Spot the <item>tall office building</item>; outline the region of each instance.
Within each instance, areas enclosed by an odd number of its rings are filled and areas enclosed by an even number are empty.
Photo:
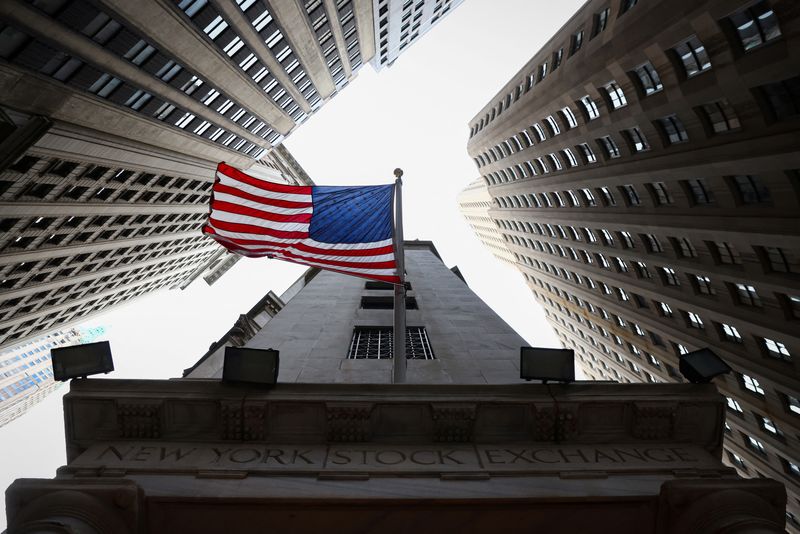
[[[721,462],[725,401],[712,385],[674,384],[524,384],[519,375],[521,338],[483,303],[453,270],[446,267],[430,242],[405,242],[408,277],[408,384],[391,384],[391,285],[309,268],[281,297],[269,292],[185,373],[185,378],[166,380],[75,380],[65,398],[66,462],[52,479],[18,479],[6,491],[9,532],[21,532],[54,524],[64,530],[146,534],[280,531],[306,534],[329,530],[347,534],[399,532],[527,533],[702,534],[784,532],[785,494],[782,484],[768,479],[743,480]],[[279,350],[277,384],[253,383],[256,373],[221,378],[226,346],[246,346],[245,356],[263,358],[258,349]]]
[[[55,347],[92,342],[105,333],[105,327],[82,327],[63,331],[57,331],[13,348],[0,351],[0,427],[19,417],[60,386],[63,382],[55,382],[53,376],[50,349]]]
[[[800,60],[800,14],[794,2],[737,0],[617,2],[589,0],[471,121],[468,148],[494,201],[488,212],[564,345],[574,349],[587,376],[624,382],[680,382],[679,355],[707,346],[732,365],[733,373],[716,381],[729,400],[724,459],[746,477],[768,476],[784,481],[789,494],[788,529],[800,533],[800,209]]]
[[[259,176],[309,182],[306,175],[279,142],[342,88],[376,52],[372,0],[311,0],[304,3],[256,0],[233,2],[194,0],[134,3],[121,0],[34,2],[10,0],[0,4],[0,347],[10,347],[57,328],[67,328],[115,304],[162,287],[183,287],[200,276],[213,281],[235,262],[198,231],[206,213],[213,170],[220,160]]]
[[[489,215],[488,211],[492,203],[492,198],[488,191],[488,187],[482,178],[478,178],[468,185],[458,196],[459,210],[479,239],[495,257],[510,266],[514,266],[516,262],[513,254],[509,251],[506,243],[503,238],[503,233]]]
[[[377,70],[390,67],[402,52],[433,27],[436,23],[463,2],[463,0],[374,0],[374,18],[377,47],[377,52],[372,61],[373,67]]]

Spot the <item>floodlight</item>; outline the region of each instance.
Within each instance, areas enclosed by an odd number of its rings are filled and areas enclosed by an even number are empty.
[[[58,381],[66,381],[72,378],[85,377],[98,374],[104,374],[114,370],[109,340],[99,342],[89,343],[71,346],[52,348],[51,356],[54,379]]]
[[[224,382],[245,383],[267,387],[274,386],[277,382],[279,367],[279,351],[272,349],[259,349],[236,347],[226,347],[224,358],[223,375],[222,379]]]
[[[531,347],[521,347],[520,354],[520,378],[527,380],[537,379],[542,381],[571,382],[575,381],[574,360],[574,351],[570,349],[562,349]]]
[[[733,369],[709,348],[703,348],[680,356],[679,369],[682,375],[688,380],[693,383],[708,383],[715,377],[719,375],[728,373]]]

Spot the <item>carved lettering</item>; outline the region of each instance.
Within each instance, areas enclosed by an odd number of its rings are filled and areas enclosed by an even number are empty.
[[[302,459],[306,464],[313,464],[313,461],[306,457],[305,455],[313,453],[311,450],[306,450],[300,451],[295,449],[293,455],[291,463],[296,464],[298,459]]]
[[[620,461],[624,463],[626,461],[623,457],[628,456],[641,461],[647,461],[642,455],[641,451],[635,449],[625,450],[617,449],[613,449],[613,452],[616,454]]]
[[[338,465],[343,465],[351,463],[351,459],[346,453],[347,451],[336,450],[330,463]]]
[[[505,460],[499,459],[497,455],[501,455],[501,451],[496,449],[488,449],[484,451],[484,452],[488,462],[494,464],[505,464]]]
[[[239,463],[249,463],[257,460],[261,458],[261,452],[256,449],[236,449],[229,455],[229,459],[234,462]]]
[[[399,451],[389,450],[379,451],[375,453],[375,460],[379,463],[385,465],[396,465],[406,460],[406,455]],[[392,457],[389,455],[394,455],[394,461],[390,461]],[[390,459],[386,459],[388,455]]]
[[[414,463],[420,465],[434,465],[436,462],[435,458],[433,458],[429,461],[423,461],[417,457],[424,454],[434,456],[434,451],[422,450],[417,450],[412,452],[411,452],[409,456],[409,460]]]
[[[195,451],[197,449],[193,448],[187,450],[183,450],[180,448],[176,448],[169,450],[165,447],[160,447],[160,460],[163,461],[172,458],[176,461],[178,461]],[[217,449],[212,449],[215,451]]]
[[[554,451],[544,450],[533,450],[531,453],[532,458],[537,461],[543,463],[558,463],[559,461],[558,459],[546,460],[542,459],[539,455],[541,453],[554,453]]]
[[[614,458],[614,457],[603,452],[597,449],[595,449],[594,461],[596,462],[600,462],[602,460],[607,460],[612,462],[613,463],[617,463],[618,460]]]
[[[559,453],[560,455],[566,463],[571,463],[569,458],[580,457],[582,463],[588,463],[589,461],[581,450],[577,449],[573,452],[569,453],[564,451],[563,449],[559,449]]]
[[[444,465],[447,463],[446,460],[450,462],[456,464],[461,465],[464,463],[457,459],[452,456],[457,451],[453,450],[447,451],[437,451],[438,453],[440,464]]]
[[[156,448],[151,446],[144,446],[139,448],[139,451],[133,458],[134,461],[146,461],[150,459],[150,456]]]
[[[687,453],[681,449],[677,448],[671,448],[667,450],[670,450],[680,461],[689,462],[697,462],[698,460],[687,455]]]
[[[274,458],[275,462],[276,462],[282,465],[286,465],[286,463],[283,459],[284,451],[281,449],[267,449],[264,458],[263,463],[269,463],[270,458]]]
[[[117,457],[117,459],[121,461],[121,460],[135,449],[135,447],[130,447],[126,452],[122,453],[114,446],[109,446],[102,452],[98,455],[96,459],[99,460],[103,458],[107,453],[110,453]]]
[[[643,450],[643,455],[647,458],[654,461],[661,462],[671,462],[675,461],[675,457],[669,454],[661,454],[655,455],[654,452],[662,451],[663,453],[664,449],[658,448],[651,448]]]
[[[222,456],[229,453],[229,452],[233,449],[229,448],[222,450],[215,448],[210,449],[216,454],[216,458],[213,462],[213,463],[217,463],[221,460]]]

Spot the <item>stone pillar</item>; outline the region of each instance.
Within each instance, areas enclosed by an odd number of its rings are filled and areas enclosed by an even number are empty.
[[[718,479],[714,480],[678,480],[666,482],[661,487],[657,517],[657,534],[781,534],[785,532],[785,518],[786,496],[785,487],[776,481],[767,479]]]
[[[78,532],[82,534],[133,534],[138,532],[143,515],[143,494],[134,481],[122,479],[115,480],[99,479],[52,480],[32,479],[18,479],[6,490],[6,509],[9,534],[60,534]]]

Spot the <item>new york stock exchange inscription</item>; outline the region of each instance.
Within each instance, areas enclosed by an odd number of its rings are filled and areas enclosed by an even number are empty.
[[[376,444],[363,445],[355,444],[307,445],[277,444],[207,444],[123,442],[94,444],[68,466],[77,469],[105,468],[147,472],[158,471],[194,471],[233,470],[257,472],[413,472],[557,472],[575,470],[660,470],[713,468],[718,464],[709,453],[696,446],[683,444],[665,445],[605,445],[591,446],[508,444],[423,445],[419,446]]]

